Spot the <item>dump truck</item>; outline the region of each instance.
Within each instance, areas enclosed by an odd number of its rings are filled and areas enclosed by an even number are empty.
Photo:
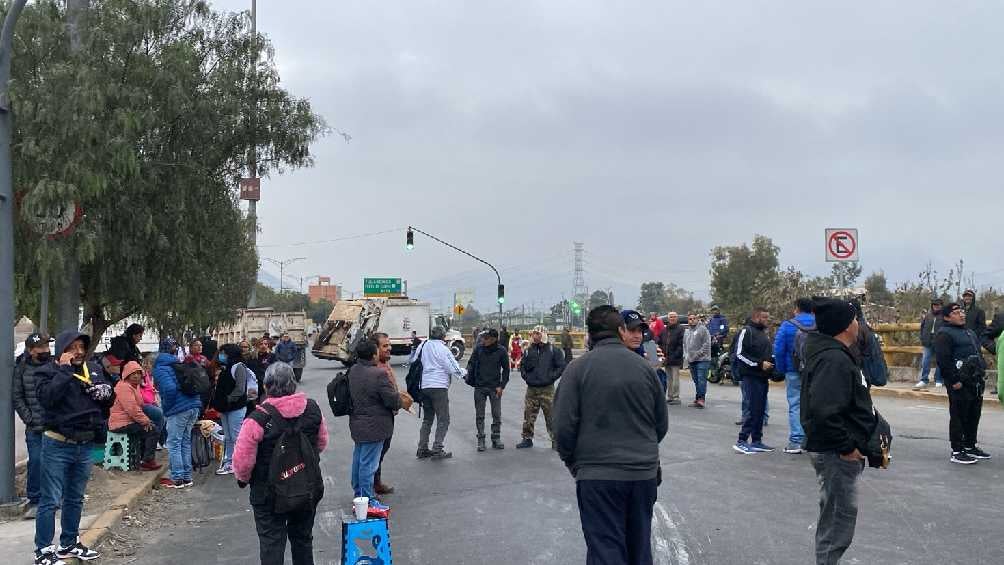
[[[297,357],[292,364],[298,379],[302,374],[306,359],[307,339],[306,331],[307,321],[306,311],[288,312],[276,312],[274,308],[251,308],[239,310],[236,321],[232,324],[218,328],[212,335],[219,344],[234,343],[255,338],[260,338],[267,332],[276,343],[282,333],[288,333],[291,339],[298,347]]]
[[[337,302],[314,342],[312,352],[315,357],[350,364],[354,361],[353,353],[358,343],[378,332],[386,333],[389,337],[393,355],[408,355],[411,350],[413,331],[419,339],[428,339],[430,327],[434,324],[443,325],[447,321],[439,317],[433,322],[429,303],[402,297],[392,298],[368,298],[352,300],[342,300]],[[447,342],[458,361],[464,355],[465,343],[459,331],[449,329],[447,324]]]

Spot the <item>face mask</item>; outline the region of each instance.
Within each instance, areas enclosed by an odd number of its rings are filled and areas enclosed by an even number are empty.
[[[218,357],[220,363],[226,363],[227,361],[227,356],[225,353],[221,353]]]
[[[44,363],[48,362],[51,358],[51,352],[43,352],[36,355],[35,354],[35,358],[38,363]]]

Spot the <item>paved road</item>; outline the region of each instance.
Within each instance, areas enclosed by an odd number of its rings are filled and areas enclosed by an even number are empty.
[[[399,492],[385,499],[393,507],[392,540],[396,564],[581,564],[585,555],[571,478],[548,445],[541,421],[537,429],[538,448],[515,451],[521,423],[523,383],[513,382],[504,400],[504,451],[479,454],[474,449],[472,393],[462,382],[451,389],[453,423],[447,442],[455,458],[439,462],[415,460],[418,422],[410,415],[399,415],[394,445],[387,457],[385,477]],[[653,528],[657,564],[802,564],[811,562],[817,495],[814,475],[806,458],[779,453],[745,456],[733,453],[739,392],[734,387],[711,385],[708,410],[670,407],[670,434],[662,444],[661,457],[666,479],[660,490]],[[1004,562],[1004,546],[998,543],[1004,511],[1000,498],[1004,490],[1004,412],[995,407],[984,409],[982,445],[999,458],[966,468],[948,463],[947,408],[922,402],[883,398],[875,400],[896,432],[894,468],[883,472],[868,470],[861,484],[861,510],[854,544],[845,559],[849,563],[920,564]],[[110,564],[256,563],[257,541],[245,491],[238,490],[231,478],[197,476],[195,489],[155,493],[140,528],[120,527],[118,543],[136,544],[134,556],[104,560]],[[333,444],[322,456],[328,489],[314,531],[317,563],[340,564],[340,516],[351,509],[349,474],[352,447],[345,418],[328,419]],[[787,433],[783,390],[771,391],[772,416],[765,441],[782,446]],[[305,373],[305,391],[322,402],[324,385],[335,375],[335,366],[314,360]],[[684,394],[692,394],[692,385],[684,382]]]

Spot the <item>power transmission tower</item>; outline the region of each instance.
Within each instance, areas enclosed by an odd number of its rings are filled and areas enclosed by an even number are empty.
[[[579,242],[574,242],[574,279],[573,283],[574,293],[575,297],[588,297],[588,289],[585,282],[584,275],[584,244]]]

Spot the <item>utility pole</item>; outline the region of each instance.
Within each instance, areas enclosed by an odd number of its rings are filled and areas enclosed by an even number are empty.
[[[257,110],[257,83],[258,43],[256,27],[256,0],[252,0],[251,7],[251,26],[253,59],[251,68],[252,80],[252,103],[250,111],[251,133],[251,144],[248,167],[251,180],[258,178],[256,140]],[[251,239],[257,256],[257,199],[249,199],[248,217],[250,225]],[[249,300],[249,307],[256,307],[257,303],[258,264],[256,261],[256,270]]]
[[[284,267],[287,265],[306,259],[305,257],[298,257],[285,260],[279,260],[271,258],[265,257],[261,257],[261,259],[268,261],[279,266],[280,268],[280,287],[279,291],[281,295],[283,291]]]
[[[19,503],[15,487],[14,448],[13,372],[14,366],[13,346],[14,308],[14,207],[11,154],[12,131],[9,86],[14,28],[27,0],[14,0],[10,3],[0,35],[0,506]]]

